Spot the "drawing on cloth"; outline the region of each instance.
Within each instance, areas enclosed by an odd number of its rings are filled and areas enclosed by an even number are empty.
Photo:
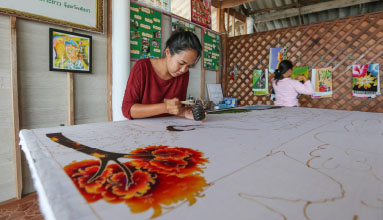
[[[279,63],[283,60],[287,59],[287,46],[283,46],[285,47],[270,48],[269,61],[269,70],[272,74],[278,67]]]
[[[292,79],[296,79],[299,75],[306,77],[306,79],[309,79],[309,68],[308,66],[304,66],[302,67],[295,67],[293,68],[293,72],[291,77]],[[299,81],[303,83],[303,80],[299,80]]]
[[[205,180],[205,178],[200,175],[203,171],[205,163],[208,163],[208,159],[203,157],[203,153],[189,148],[162,146],[148,146],[145,148],[139,148],[132,151],[128,154],[109,152],[83,145],[67,138],[61,133],[53,133],[45,135],[56,143],[91,156],[98,158],[98,160],[85,160],[78,162],[74,161],[63,168],[67,174],[88,203],[95,202],[102,199],[107,202],[112,203],[119,203],[123,202],[128,205],[132,213],[141,213],[153,208],[154,213],[151,217],[157,217],[161,215],[164,207],[169,208],[169,205],[187,201],[191,206],[195,203],[197,197],[201,197],[203,191],[208,185]],[[122,163],[118,159],[129,159],[129,161]],[[107,165],[112,161],[116,163]]]
[[[368,64],[364,65],[353,65],[352,80],[352,92],[353,96],[360,97],[364,97],[373,98],[377,96],[375,95],[380,95],[380,89],[379,68],[379,64]]]
[[[254,95],[267,95],[268,93],[268,70],[266,69],[265,71],[259,70],[254,70],[253,73],[253,85],[252,89],[254,93]]]
[[[321,98],[332,97],[332,67],[328,67],[326,68],[312,69],[312,77],[311,77],[314,90],[314,95],[313,93],[312,98]]]

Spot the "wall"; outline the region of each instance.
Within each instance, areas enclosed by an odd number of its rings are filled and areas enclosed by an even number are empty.
[[[49,28],[55,28],[66,31],[65,27],[21,19],[17,19],[18,68],[19,86],[20,124],[20,129],[29,129],[47,127],[54,127],[67,124],[68,113],[67,92],[67,73],[61,72],[49,71]],[[107,121],[107,45],[106,26],[104,24],[104,34],[75,30],[75,32],[92,36],[93,68],[90,74],[74,73],[75,124],[99,122]],[[11,102],[9,49],[10,42],[9,37],[10,30],[9,17],[0,15],[0,118],[1,122],[0,127],[0,172],[8,174],[0,176],[0,202],[11,199],[16,197],[14,170],[14,159],[11,115],[12,111]],[[35,191],[24,155],[22,155],[23,195]]]
[[[383,96],[378,96],[374,99],[365,99],[352,96],[352,64],[367,64],[380,63],[380,79],[382,79],[383,61],[383,12],[377,12],[363,15],[306,25],[229,38],[227,44],[226,62],[228,67],[225,71],[224,75],[226,82],[226,95],[237,97],[240,105],[271,104],[270,96],[254,96],[252,90],[252,73],[254,69],[267,69],[270,48],[288,46],[287,57],[297,66],[307,66],[311,69],[332,66],[333,70],[333,98],[312,99],[307,96],[300,96],[301,106],[306,107],[361,111],[378,112],[383,112]],[[235,63],[239,66],[239,75],[235,80],[230,79],[228,73]],[[271,91],[271,82],[269,86]]]
[[[0,122],[0,173],[7,175],[0,175],[0,201],[11,199],[16,196],[14,160],[13,135],[12,109],[11,96],[12,90],[11,92],[10,61],[10,20],[8,16],[0,15]]]

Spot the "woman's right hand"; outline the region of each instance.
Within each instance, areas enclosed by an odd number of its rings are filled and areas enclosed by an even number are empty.
[[[302,80],[304,82],[308,81],[307,80],[307,78],[306,77],[302,75],[298,75],[297,78],[297,80],[301,81]]]
[[[175,98],[171,99],[164,99],[165,108],[167,112],[167,113],[178,116],[179,115],[182,113],[182,109],[183,109],[181,104],[178,98]]]

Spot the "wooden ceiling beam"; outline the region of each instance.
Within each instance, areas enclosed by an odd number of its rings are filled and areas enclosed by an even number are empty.
[[[217,8],[230,8],[241,5],[247,3],[255,1],[256,0],[212,0],[212,6],[213,6]]]
[[[334,1],[325,2],[301,7],[300,9],[298,8],[292,8],[279,11],[275,12],[269,12],[258,15],[253,16],[255,24],[256,23],[260,23],[275,20],[287,18],[301,15],[313,13],[337,8],[341,8],[367,3],[380,1],[378,0],[332,0]]]

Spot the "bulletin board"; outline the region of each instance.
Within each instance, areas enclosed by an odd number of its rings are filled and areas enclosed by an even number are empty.
[[[221,49],[220,40],[220,35],[214,33],[210,31],[204,30],[203,40],[204,48],[203,57],[204,55],[203,63],[203,67],[206,69],[212,70],[216,71],[219,70],[220,58],[220,47]]]
[[[211,0],[191,0],[191,20],[192,22],[207,28],[211,29]]]
[[[131,54],[131,59],[135,60],[145,58],[161,58],[161,49],[162,27],[162,13],[158,11],[136,4],[131,2],[130,7],[130,16],[131,20],[130,27],[130,38],[131,42],[130,46]]]

